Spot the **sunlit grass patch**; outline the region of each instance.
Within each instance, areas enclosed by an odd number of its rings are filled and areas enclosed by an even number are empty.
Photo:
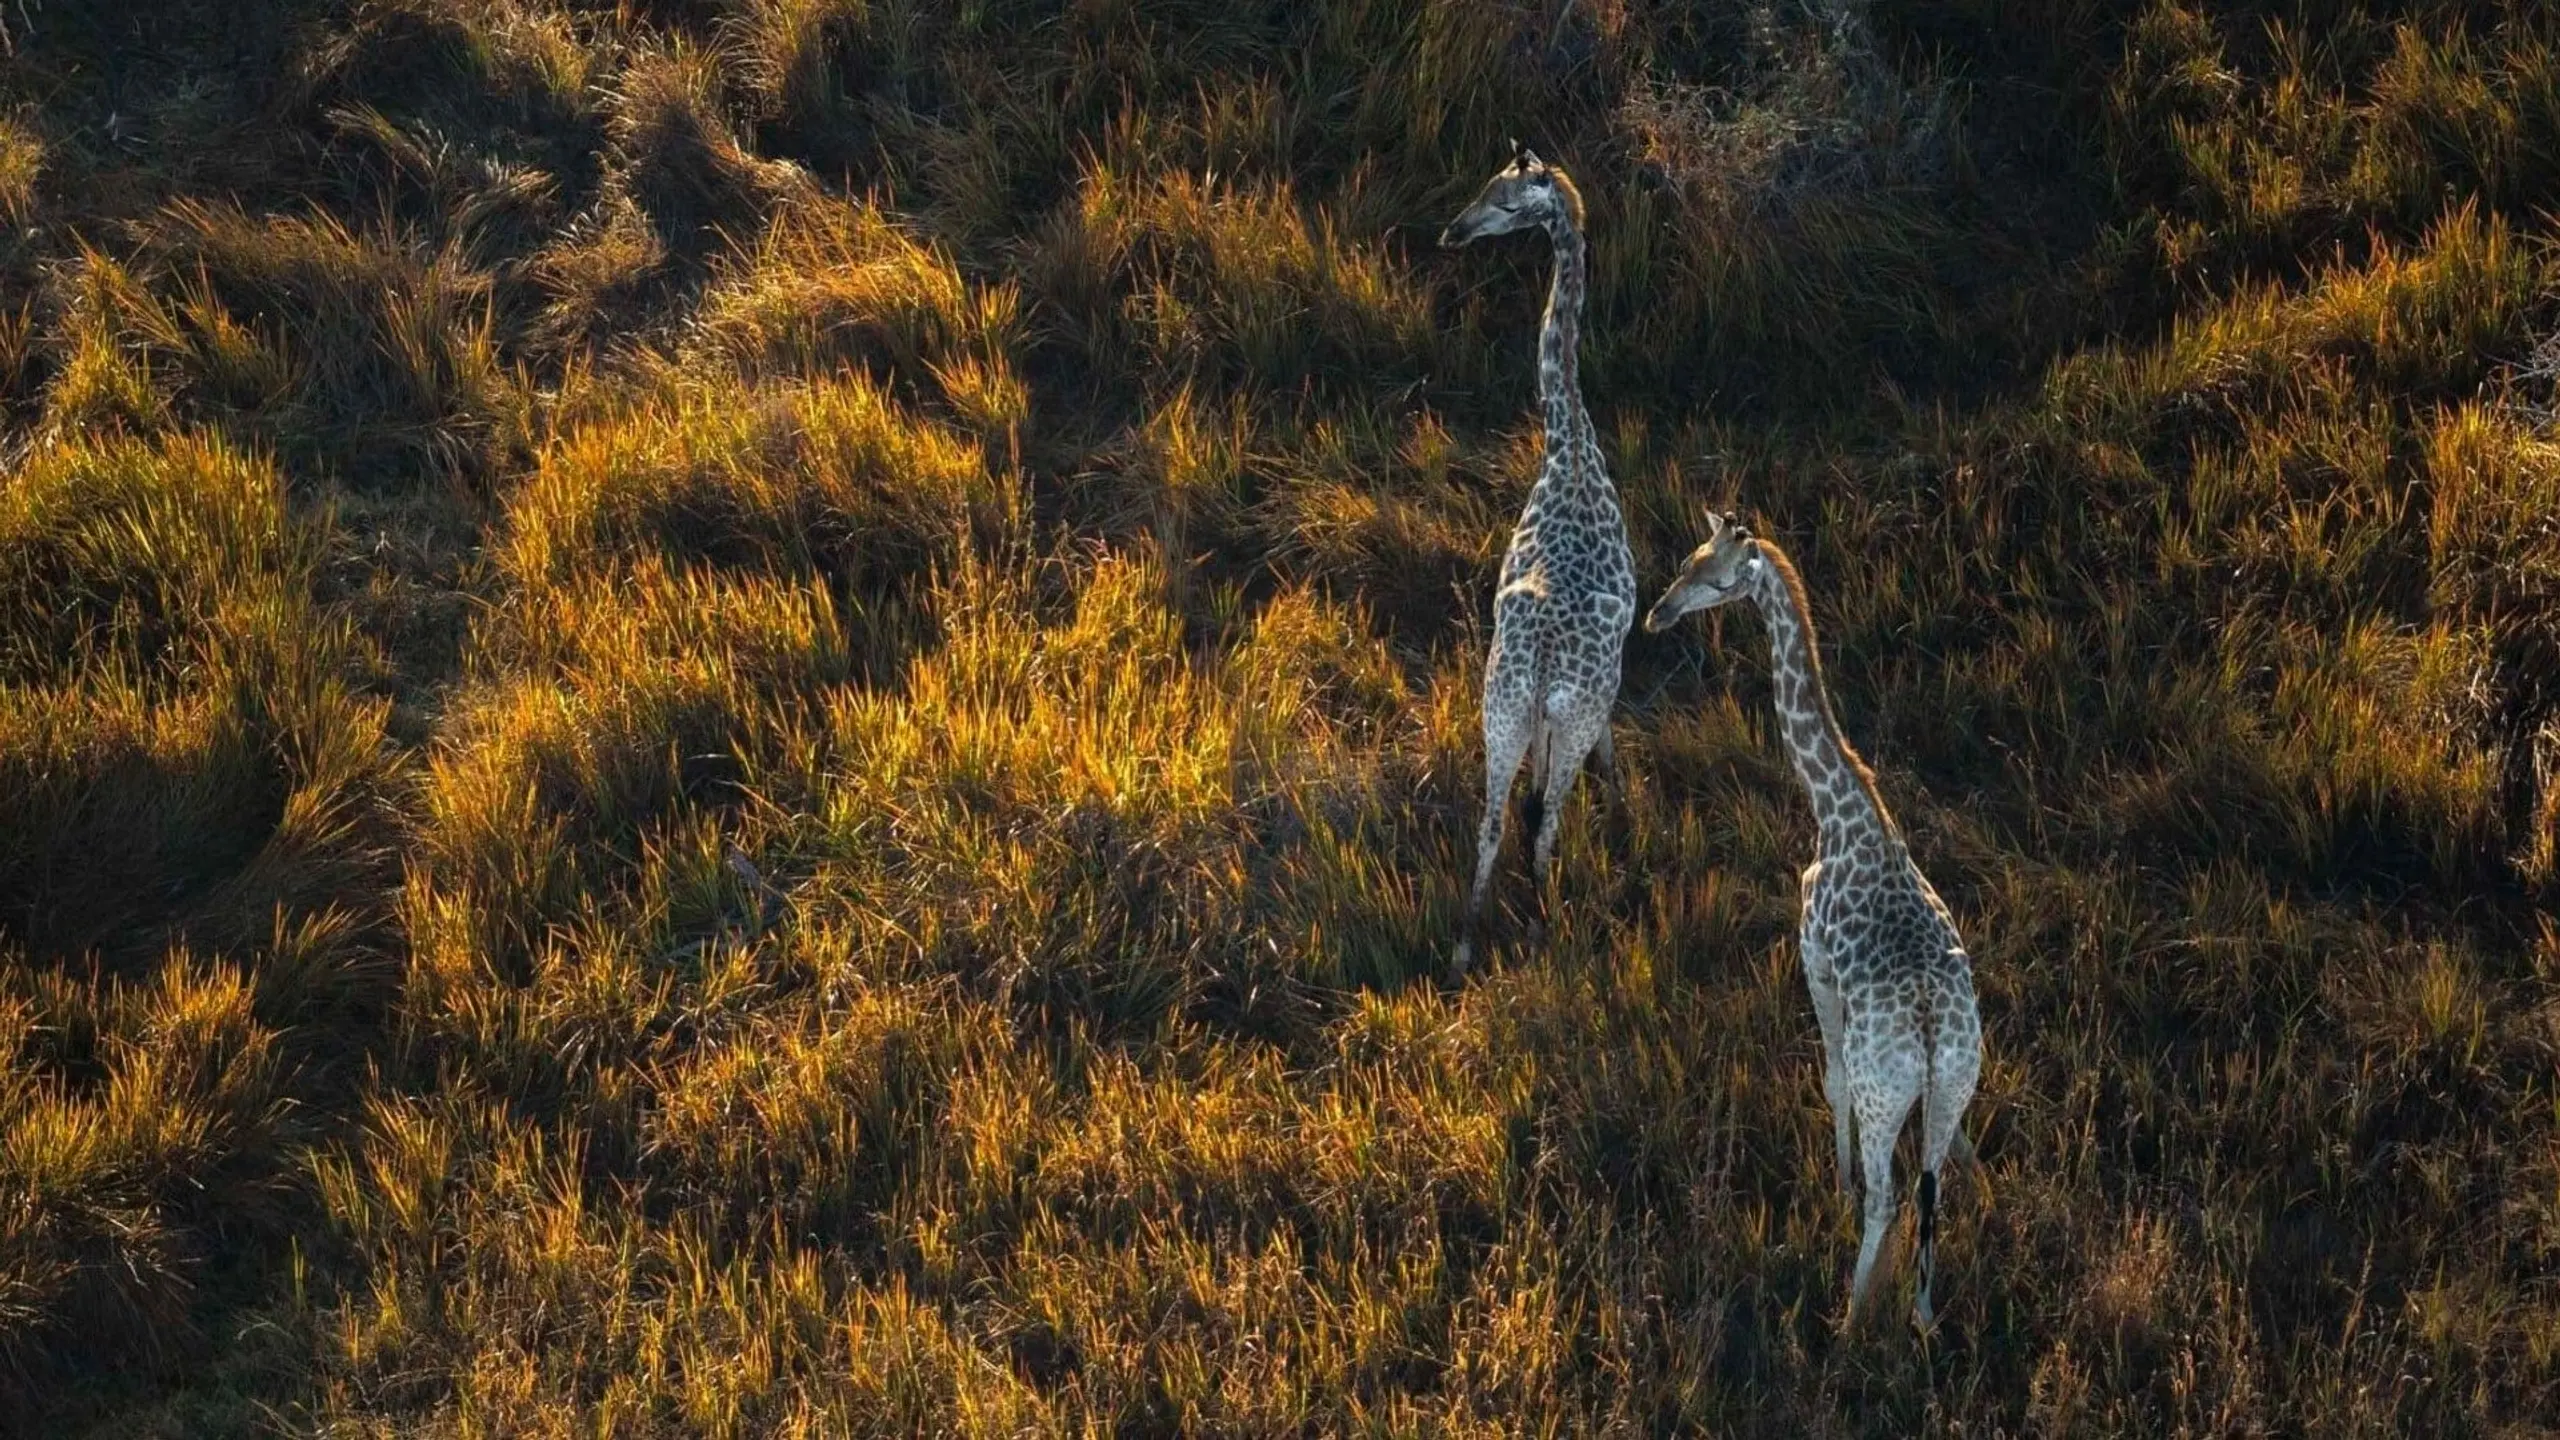
[[[1254,491],[1256,421],[1241,396],[1218,408],[1186,384],[1155,406],[1104,467],[1078,487],[1077,502],[1091,514],[1090,523],[1107,535],[1150,535],[1169,555],[1185,559],[1235,547]]]
[[[688,361],[697,368],[734,369],[752,378],[821,378],[847,367],[873,368],[900,381],[902,394],[940,398],[958,417],[983,434],[1001,438],[1029,417],[1012,358],[1024,335],[1018,293],[1012,285],[978,286],[963,279],[948,257],[919,242],[873,206],[815,202],[787,211],[767,232],[755,251],[708,291],[694,317]]]
[[[854,677],[854,656],[885,632],[844,618],[825,579],[676,569],[645,553],[601,576],[535,583],[486,617],[473,649],[479,677],[457,698],[419,795],[418,859],[401,902],[415,954],[408,980],[409,1019],[422,1039],[472,1055],[482,1070],[620,1105],[616,1144],[627,1150],[640,1144],[627,1103],[638,1065],[659,1056],[670,1017],[710,995],[755,996],[769,981],[782,899],[752,864],[793,831],[781,807],[805,805],[819,782],[808,742],[827,694]]]
[[[2167,345],[2073,362],[2056,372],[2055,397],[2067,405],[2155,406],[2187,396],[2199,409],[2254,408],[2282,396],[2312,361],[2342,365],[2343,374],[2326,381],[2312,368],[2310,385],[2367,380],[2406,402],[2460,397],[2492,373],[2497,358],[2521,355],[2529,346],[2533,310],[2550,283],[2547,262],[2503,218],[2463,208],[2444,217],[2413,245],[2380,244],[2366,264],[2330,264],[2297,292],[2278,285],[2252,285],[2178,323]]]
[[[189,915],[224,939],[265,939],[271,904],[294,895],[325,904],[333,889],[360,878],[367,860],[335,851],[380,779],[381,707],[351,693],[357,645],[342,624],[315,611],[308,592],[316,554],[310,529],[288,516],[275,470],[214,441],[67,443],[38,452],[0,489],[1,589],[0,647],[13,688],[0,693],[0,767],[9,770],[15,818],[0,846],[0,881],[10,928],[23,941],[69,953],[94,943],[126,944],[158,922]]]
[[[356,7],[355,22],[317,46],[307,62],[306,84],[334,85],[374,103],[417,104],[432,110],[463,96],[489,104],[531,131],[580,111],[613,54],[612,47],[590,44],[574,22],[577,8],[533,0],[368,0]]]
[[[2428,432],[2424,460],[2426,519],[2435,576],[2433,594],[2444,603],[2474,607],[2486,593],[2520,579],[2530,584],[2560,565],[2560,545],[2552,542],[2541,520],[2560,508],[2560,444],[2505,405],[2469,404],[2446,413]]]
[[[587,1192],[579,1176],[585,1157],[494,1106],[462,1100],[376,1104],[369,1115],[369,1164],[325,1163],[316,1175],[334,1224],[365,1256],[378,1282],[332,1318],[316,1408],[350,1425],[405,1414],[439,1431],[478,1426],[549,1435],[570,1418],[626,1429],[674,1425],[698,1434],[745,1435],[799,1427],[854,1434],[1007,1433],[1046,1413],[1034,1394],[1007,1378],[970,1331],[900,1278],[860,1285],[839,1261],[793,1245],[780,1233],[733,1245],[685,1223],[652,1224]],[[548,1343],[557,1326],[589,1338],[573,1350]],[[439,1235],[483,1236],[468,1250],[437,1243]]]
[[[744,240],[777,203],[805,188],[806,178],[793,166],[763,159],[743,147],[735,129],[718,55],[680,36],[670,42],[640,47],[614,77],[608,125],[635,197],[678,256],[706,253],[716,242]]]
[[[818,199],[809,176],[797,166],[757,155],[740,136],[741,115],[718,49],[687,36],[642,31],[588,44],[589,61],[597,67],[581,98],[592,96],[602,139],[555,164],[594,165],[597,179],[567,198],[578,208],[527,259],[524,276],[534,282],[528,329],[539,353],[572,361],[671,345],[715,261],[753,246],[777,212]]]
[[[232,207],[186,201],[164,210],[147,228],[148,243],[129,261],[86,248],[59,280],[46,417],[56,426],[150,428],[170,413],[226,423],[239,438],[272,445],[299,471],[318,470],[356,490],[400,491],[422,478],[481,478],[524,441],[524,406],[495,346],[486,278],[452,249],[433,250],[397,234],[359,234],[328,214],[260,219]]]
[[[183,437],[160,443],[76,440],[42,449],[13,471],[0,497],[0,673],[22,683],[73,676],[89,665],[119,664],[138,674],[164,676],[211,659],[216,644],[244,617],[237,608],[282,592],[306,574],[315,558],[310,535],[287,516],[282,484],[272,467],[219,442]]]
[[[2464,195],[2508,215],[2522,216],[2551,181],[2552,138],[2560,132],[2560,110],[2551,99],[2560,61],[2550,30],[2537,22],[2502,32],[2449,17],[2441,24],[2364,14],[2327,27],[2163,3],[2135,20],[2125,71],[2115,82],[2118,141],[2134,173],[2182,185],[2192,209],[2160,220],[2164,256],[2177,271],[2199,275],[2220,264],[2281,269],[2289,255],[2317,263],[2328,245],[2373,225],[2405,239]]]
[[[673,376],[607,418],[578,426],[550,445],[513,506],[502,566],[522,584],[539,587],[564,581],[598,551],[628,560],[651,554],[677,565],[710,565],[823,575],[851,591],[887,590],[954,559],[971,536],[997,536],[1016,503],[981,449],[947,427],[907,411],[866,375],[845,375],[757,388],[730,381],[700,383]]]
[[[2283,750],[2312,768],[2303,822],[2333,834],[2362,832],[2380,840],[2397,833],[2427,852],[2438,874],[2451,879],[2494,854],[2499,825],[2495,764],[2481,739],[2482,718],[2477,712],[2485,657],[2458,636],[2396,634],[2379,627],[2361,627],[2331,647],[2311,649],[2317,667],[2279,672],[2271,706]],[[2336,840],[2305,835],[2322,868],[2349,862]],[[2406,806],[2405,819],[2386,818],[2389,810]]]
[[[1458,606],[1463,583],[1492,573],[1507,537],[1504,498],[1527,495],[1539,462],[1538,441],[1525,431],[1476,447],[1464,447],[1440,418],[1425,410],[1399,421],[1371,412],[1354,410],[1318,421],[1270,447],[1265,488],[1253,511],[1255,535],[1275,566],[1363,598],[1382,618],[1434,629]]]
[[[158,1355],[188,1340],[189,1300],[210,1248],[199,1224],[211,1213],[242,1221],[264,1208],[271,1223],[277,1197],[263,1171],[281,1113],[274,1033],[252,1017],[252,989],[236,968],[177,952],[150,982],[99,988],[31,981],[20,954],[0,977],[0,1045],[10,1060],[0,1091],[0,1178],[16,1199],[0,1217],[0,1350],[16,1365],[40,1364],[50,1345],[82,1350],[110,1336],[130,1354]],[[45,1042],[44,1029],[78,1037],[67,1056]]]
[[[1130,1021],[1177,1001],[1202,978],[1184,959],[1204,945],[1225,945],[1216,916],[1236,917],[1244,876],[1234,863],[1234,807],[1248,781],[1251,747],[1271,722],[1226,693],[1185,653],[1179,619],[1163,607],[1160,570],[1125,560],[1105,560],[1088,578],[1071,611],[1026,645],[1014,625],[1028,594],[1001,573],[967,572],[937,606],[944,645],[909,667],[895,691],[844,694],[830,709],[831,770],[836,777],[820,814],[828,849],[853,868],[842,879],[888,917],[901,911],[934,917],[931,923],[882,928],[881,939],[918,957],[1073,1007],[1100,1002]]]
[[[293,1060],[276,1027],[301,1020],[326,1033],[382,996],[374,890],[383,883],[384,706],[356,692],[364,652],[348,626],[313,603],[319,532],[290,510],[275,467],[218,441],[183,433],[147,440],[109,435],[41,443],[0,485],[0,655],[0,781],[8,822],[0,828],[0,989],[32,1028],[12,1033],[11,1083],[0,1098],[0,1177],[27,1201],[0,1220],[0,1291],[9,1294],[0,1346],[31,1373],[108,1349],[166,1359],[199,1354],[197,1281],[225,1248],[275,1237],[285,1201],[275,1173]]]
[[[262,222],[211,207],[173,212],[168,233],[175,263],[200,267],[215,297],[236,313],[286,315],[287,357],[296,381],[290,412],[279,420],[282,440],[323,446],[359,488],[387,452],[468,475],[492,463],[491,446],[505,442],[514,393],[489,335],[484,283],[455,253],[423,254],[388,240],[360,238],[326,217]]]
[[[900,84],[922,58],[918,48],[932,12],[928,7],[876,3],[872,0],[745,0],[727,6],[719,25],[747,93],[753,97],[760,139],[776,152],[793,156],[828,178],[876,159],[877,134],[866,92],[877,84]]]
[[[644,1172],[660,1182],[669,1204],[697,1210],[715,1233],[829,1234],[848,1240],[866,1232],[937,1141],[932,1119],[954,1069],[968,1062],[966,1030],[952,1025],[947,991],[927,986],[917,992],[857,989],[793,1022],[760,1018],[742,1023],[723,1042],[666,1059],[649,1083],[656,1095],[643,1136]]]
[[[1145,1026],[1167,1008],[1295,1029],[1294,987],[1395,977],[1414,963],[1404,877],[1345,871],[1320,900],[1303,879],[1333,836],[1368,814],[1403,834],[1417,821],[1396,813],[1396,784],[1356,747],[1399,730],[1403,674],[1353,617],[1301,594],[1273,599],[1220,657],[1195,648],[1169,602],[1162,562],[1148,555],[1107,557],[1085,573],[1071,611],[1043,621],[1027,646],[1014,618],[1035,602],[1024,578],[972,570],[935,602],[942,647],[910,664],[894,690],[844,694],[830,709],[829,774],[819,815],[837,886],[865,898],[861,911],[889,953],[935,969],[954,968],[1063,1016],[1080,995],[1097,1022]],[[1377,932],[1406,938],[1363,957]]]
[[[0,121],[0,217],[12,223],[23,223],[31,217],[36,204],[36,185],[44,166],[44,145],[40,134],[29,125],[24,117],[11,117]]]
[[[170,318],[127,266],[84,246],[79,255],[56,271],[52,334],[24,344],[42,370],[42,422],[55,429],[148,430],[165,420],[170,400],[153,382],[153,366],[146,347],[151,337],[169,333]],[[280,376],[270,366],[255,366],[261,395],[272,390]],[[247,350],[236,344],[224,347],[236,358]]]
[[[454,716],[455,745],[430,763],[422,847],[430,868],[412,876],[407,899],[422,955],[415,982],[433,987],[514,973],[542,952],[549,928],[576,917],[581,887],[627,871],[653,827],[681,818],[689,806],[739,801],[740,749],[770,742],[770,704],[743,693],[720,664],[673,665],[644,654],[637,670],[609,664],[566,684],[523,680],[473,695]]]
[[[1287,187],[1244,191],[1207,176],[1136,177],[1115,170],[1105,156],[1084,167],[1075,200],[1052,217],[1028,262],[1030,294],[1058,310],[1073,342],[1095,357],[1131,344],[1165,373],[1219,389],[1243,385],[1287,391],[1346,373],[1362,375],[1365,386],[1392,385],[1400,373],[1417,379],[1433,348],[1426,294],[1390,256],[1345,236],[1322,210],[1311,211]]]
[[[828,585],[818,582],[673,569],[645,555],[611,580],[576,579],[537,591],[502,611],[479,632],[479,657],[484,665],[570,681],[639,676],[670,663],[706,666],[743,692],[767,699],[841,682],[853,672],[847,624]]]

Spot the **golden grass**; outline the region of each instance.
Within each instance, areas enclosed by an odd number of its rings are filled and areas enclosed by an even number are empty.
[[[0,121],[0,215],[13,224],[23,224],[35,211],[37,181],[43,170],[45,147],[42,139],[21,116]]]
[[[135,1435],[2526,1433],[2560,1402],[2560,926],[2560,442],[2551,431],[2560,30],[2527,9],[2329,7],[2314,23],[2241,2],[1847,6],[1844,29],[1733,6],[1218,0],[1052,7],[869,0],[370,0],[349,7],[150,0],[139,50],[76,7],[32,7],[0,63],[0,893],[0,1433]],[[1463,993],[1435,988],[1472,842],[1486,589],[1540,459],[1531,360],[1545,255],[1533,238],[1442,255],[1430,239],[1516,136],[1575,170],[1595,232],[1584,380],[1647,577],[1693,544],[1704,506],[1740,506],[1802,557],[1843,718],[1971,941],[1990,1035],[1971,1166],[1947,1185],[1935,1339],[1884,1324],[1838,1327],[1853,1245],[1791,932],[1811,827],[1770,723],[1763,640],[1747,617],[1632,644],[1618,730],[1627,814],[1571,806],[1552,884],[1504,873],[1507,944]]]

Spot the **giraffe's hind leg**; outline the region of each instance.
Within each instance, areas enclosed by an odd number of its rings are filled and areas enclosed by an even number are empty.
[[[1952,1019],[1941,1019],[1933,1063],[1932,1081],[1923,1101],[1924,1119],[1918,1201],[1916,1322],[1925,1331],[1933,1325],[1932,1289],[1935,1267],[1935,1216],[1942,1165],[1952,1148],[1963,1140],[1961,1120],[1978,1082],[1980,1059],[1978,1023],[1967,1025]]]
[[[1528,780],[1521,797],[1521,834],[1533,837],[1543,830],[1547,813],[1544,772],[1534,745],[1523,767],[1528,771]],[[1546,905],[1543,878],[1529,862],[1524,846],[1522,864],[1530,870],[1530,886],[1528,906],[1528,938],[1531,946],[1543,946],[1546,932]]]
[[[1853,1276],[1849,1314],[1854,1318],[1863,1305],[1883,1243],[1893,1219],[1898,1198],[1892,1184],[1892,1156],[1898,1134],[1922,1088],[1916,1051],[1908,1064],[1895,1063],[1900,1057],[1857,1053],[1861,1047],[1850,1046],[1852,1062],[1867,1061],[1853,1080],[1864,1184],[1863,1228],[1859,1253]]]
[[[1533,698],[1517,660],[1506,664],[1502,640],[1504,627],[1498,625],[1494,654],[1485,689],[1483,720],[1486,773],[1486,792],[1478,839],[1476,866],[1450,970],[1451,979],[1463,978],[1486,937],[1485,913],[1496,870],[1511,789],[1536,728]]]
[[[1585,762],[1607,732],[1608,709],[1605,703],[1593,705],[1577,694],[1563,704],[1560,696],[1549,696],[1545,715],[1549,734],[1544,777],[1545,811],[1534,844],[1534,865],[1542,879],[1550,871],[1564,802]]]
[[[1597,771],[1611,826],[1613,843],[1623,852],[1631,846],[1634,833],[1624,774],[1618,767],[1614,751],[1614,739],[1611,727],[1604,721],[1590,755],[1590,768]]]
[[[1531,738],[1523,760],[1527,783],[1521,789],[1521,834],[1533,838],[1544,831],[1550,807],[1550,758],[1556,742],[1556,731],[1533,706],[1531,713]],[[1531,866],[1533,886],[1538,877],[1536,868]]]
[[[1843,1049],[1844,1007],[1831,966],[1807,924],[1800,938],[1800,953],[1821,1036],[1824,1053],[1824,1086],[1835,1129],[1836,1179],[1843,1198],[1856,1193],[1853,1154],[1855,1139],[1855,1111]]]
[[[1622,777],[1617,767],[1614,751],[1614,738],[1610,729],[1604,724],[1590,752],[1589,761],[1592,768],[1597,771],[1602,781],[1614,792],[1623,784]]]

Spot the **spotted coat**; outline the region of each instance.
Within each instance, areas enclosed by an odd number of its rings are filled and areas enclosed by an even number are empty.
[[[1930,1324],[1936,1179],[1979,1078],[1982,1034],[1968,957],[1947,907],[1914,861],[1867,769],[1839,731],[1824,687],[1802,584],[1783,552],[1767,540],[1752,540],[1754,556],[1743,564],[1744,583],[1770,634],[1777,715],[1788,752],[1813,806],[1818,828],[1817,859],[1803,872],[1799,949],[1824,1041],[1826,1093],[1834,1119],[1839,1184],[1848,1194],[1852,1149],[1859,1152],[1865,1188],[1863,1234],[1852,1287],[1852,1309],[1863,1300],[1895,1206],[1890,1170],[1895,1140],[1916,1103],[1922,1119],[1918,1319]]]
[[[1508,229],[1535,223],[1550,239],[1554,269],[1537,352],[1545,442],[1541,470],[1511,538],[1500,573],[1482,706],[1486,785],[1475,872],[1452,972],[1463,975],[1478,941],[1503,835],[1507,799],[1519,770],[1527,764],[1535,871],[1551,868],[1561,807],[1587,758],[1615,774],[1609,721],[1619,687],[1624,643],[1635,617],[1636,586],[1624,519],[1577,382],[1579,326],[1586,285],[1586,249],[1570,180],[1528,155],[1488,187],[1488,195],[1514,175],[1522,179],[1495,202],[1480,201],[1472,215],[1495,203]]]

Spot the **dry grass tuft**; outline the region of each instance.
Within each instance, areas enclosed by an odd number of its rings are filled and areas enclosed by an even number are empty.
[[[42,138],[27,122],[25,117],[13,117],[0,122],[0,215],[13,224],[23,224],[34,214],[36,203],[36,184],[43,170],[45,150]]]

